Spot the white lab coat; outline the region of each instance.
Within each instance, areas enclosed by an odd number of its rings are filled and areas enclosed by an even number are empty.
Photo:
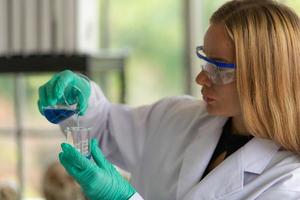
[[[152,105],[135,108],[122,105],[111,104],[106,99],[97,85],[92,82],[92,92],[87,113],[80,121],[81,125],[93,128],[92,136],[98,138],[102,151],[111,162],[130,172],[132,176],[132,184],[138,192],[130,200],[181,200],[213,200],[217,199],[228,200],[249,200],[300,199],[300,160],[299,156],[291,152],[279,150],[280,146],[269,140],[254,137],[244,146],[230,156],[200,181],[202,175],[208,164],[220,137],[223,126],[227,119],[222,117],[211,116],[207,113],[203,102],[186,96],[169,98],[164,99]],[[76,122],[71,119],[63,123],[63,128]]]

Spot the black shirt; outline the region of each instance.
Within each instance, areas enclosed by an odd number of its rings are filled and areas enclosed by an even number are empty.
[[[237,150],[246,144],[249,140],[253,138],[253,136],[249,136],[239,135],[231,133],[231,117],[224,125],[222,133],[215,150],[207,167],[204,173],[203,174],[202,179],[216,166],[212,166],[216,160],[217,159],[219,160],[216,162],[220,162],[220,158],[223,161]],[[221,153],[223,155],[220,157]]]

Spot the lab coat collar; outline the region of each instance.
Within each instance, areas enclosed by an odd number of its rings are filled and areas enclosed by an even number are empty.
[[[203,117],[201,124],[202,124],[199,128],[197,137],[193,139],[193,142],[189,145],[184,154],[183,162],[181,168],[178,180],[177,191],[177,199],[184,199],[183,197],[189,190],[191,188],[198,183],[201,178],[212,155],[216,146],[221,135],[223,126],[227,120],[227,118],[213,117],[205,116],[207,117]]]
[[[261,174],[268,164],[272,158],[280,148],[280,145],[277,144],[270,140],[255,137],[251,140],[242,148],[240,153],[242,154],[242,161],[244,164],[244,171],[257,174]]]
[[[244,178],[244,173],[249,172],[259,174],[262,172],[279,149],[279,145],[277,145],[273,142],[269,140],[254,137],[248,143],[226,159],[210,173],[200,181],[203,171],[209,161],[203,154],[195,151],[190,153],[194,155],[194,162],[189,164],[201,163],[196,166],[202,166],[197,169],[202,172],[201,174],[194,174],[198,178],[198,183],[194,184],[194,186],[189,185],[188,180],[191,173],[196,171],[192,166],[188,166],[183,163],[184,168],[181,170],[187,173],[186,177],[180,177],[179,183],[178,187],[183,187],[178,189],[178,199],[194,200],[194,196],[198,199],[214,199],[223,198],[243,188]],[[203,141],[204,137],[199,141],[194,141],[200,145],[204,145],[201,149],[209,148],[204,152],[210,154],[214,149],[219,138],[215,139],[215,136],[209,140]],[[185,185],[182,183],[188,183]],[[213,150],[211,149],[213,145]]]

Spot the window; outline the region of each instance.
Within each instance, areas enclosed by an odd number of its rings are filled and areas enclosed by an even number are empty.
[[[129,48],[130,52],[129,60],[127,64],[128,96],[128,103],[132,105],[138,105],[151,103],[165,96],[178,95],[183,93],[184,86],[183,65],[183,31],[182,8],[182,1],[178,0],[167,0],[163,1],[157,0],[146,1],[132,0],[121,1],[117,0],[110,0],[111,10],[110,16],[111,18],[110,24],[111,42],[111,48],[125,47]]]

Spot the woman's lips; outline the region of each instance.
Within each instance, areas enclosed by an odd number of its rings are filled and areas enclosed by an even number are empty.
[[[203,98],[205,102],[210,103],[215,101],[215,99],[210,98],[204,95],[203,94]]]
[[[201,91],[204,101],[208,103],[215,101],[216,99],[209,97],[203,90]]]

